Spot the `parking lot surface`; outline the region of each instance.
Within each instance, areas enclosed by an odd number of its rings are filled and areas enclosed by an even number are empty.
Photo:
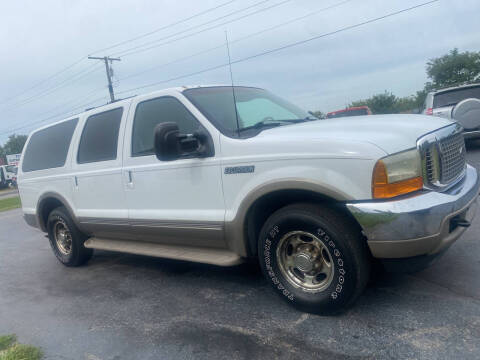
[[[325,317],[301,313],[289,306],[272,291],[257,267],[245,264],[231,268],[224,268],[114,253],[98,252],[86,267],[66,268],[56,260],[44,235],[24,223],[19,209],[0,214],[0,334],[16,333],[20,341],[42,347],[48,359],[223,359],[267,358],[282,359],[352,359],[373,358],[480,359],[480,212],[475,222],[460,240],[431,268],[413,275],[384,275],[370,286],[352,309],[340,316]],[[474,144],[469,147],[469,162],[480,169],[480,145]]]

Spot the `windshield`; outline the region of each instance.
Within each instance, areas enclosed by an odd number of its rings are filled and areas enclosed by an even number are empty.
[[[471,87],[469,88],[462,88],[442,93],[439,93],[434,96],[433,108],[437,108],[455,105],[461,101],[470,98],[475,98],[480,99],[480,87]]]
[[[206,117],[223,133],[229,136],[237,136],[245,130],[252,131],[258,134],[259,128],[251,128],[258,124],[277,123],[286,124],[297,121],[302,121],[308,119],[316,120],[316,118],[292,104],[264,90],[256,88],[240,87],[235,87],[236,112],[235,110],[232,87],[210,87],[206,88],[197,88],[185,90],[183,93],[202,113]],[[237,125],[236,111],[238,114],[238,128]]]

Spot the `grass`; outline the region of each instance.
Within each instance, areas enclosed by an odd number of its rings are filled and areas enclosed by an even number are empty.
[[[0,336],[0,351],[2,351],[6,349],[12,345],[16,342],[16,336],[14,335],[6,335],[4,336]]]
[[[20,197],[18,196],[14,197],[4,199],[0,199],[0,212],[10,210],[21,207]]]
[[[16,342],[16,335],[6,335],[4,336],[0,336],[0,360],[40,360],[43,356],[42,352],[39,348],[29,345],[20,344]]]

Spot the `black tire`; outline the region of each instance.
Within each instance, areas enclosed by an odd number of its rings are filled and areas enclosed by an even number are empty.
[[[337,314],[352,305],[363,291],[367,284],[370,276],[371,256],[365,240],[362,236],[358,225],[333,206],[304,203],[299,203],[287,206],[277,211],[269,217],[260,232],[258,244],[258,251],[261,268],[264,274],[274,288],[282,297],[300,310],[320,314]],[[311,275],[315,271],[304,273],[294,266],[289,266],[290,271],[281,268],[279,263],[286,239],[293,234],[297,236],[301,232],[307,234],[306,238],[299,237],[303,240],[315,242],[322,249],[320,253],[315,249],[317,256],[312,256],[309,261],[313,259],[324,258],[322,269],[327,265],[334,264],[330,268],[328,278],[321,279],[322,288],[310,289],[304,287],[301,280],[302,274]],[[303,245],[297,246],[292,258],[298,259],[299,247],[309,245],[299,242]],[[300,280],[300,284],[295,282],[297,276]],[[287,248],[286,252],[292,252],[291,248]],[[310,239],[308,234],[315,235]],[[315,283],[310,286],[321,286]],[[313,281],[317,281],[314,274]]]
[[[50,212],[48,217],[47,226],[49,240],[52,250],[59,261],[66,266],[73,267],[80,266],[89,261],[93,254],[93,249],[84,248],[84,243],[87,238],[77,227],[71,218],[67,210],[63,207],[59,207]],[[69,251],[62,250],[57,242],[54,232],[55,232],[56,226],[66,228],[70,235],[71,240],[69,243]]]

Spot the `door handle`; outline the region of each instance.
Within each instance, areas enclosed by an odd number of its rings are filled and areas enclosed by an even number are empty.
[[[132,170],[124,170],[123,173],[123,178],[125,189],[133,189],[133,174]]]

